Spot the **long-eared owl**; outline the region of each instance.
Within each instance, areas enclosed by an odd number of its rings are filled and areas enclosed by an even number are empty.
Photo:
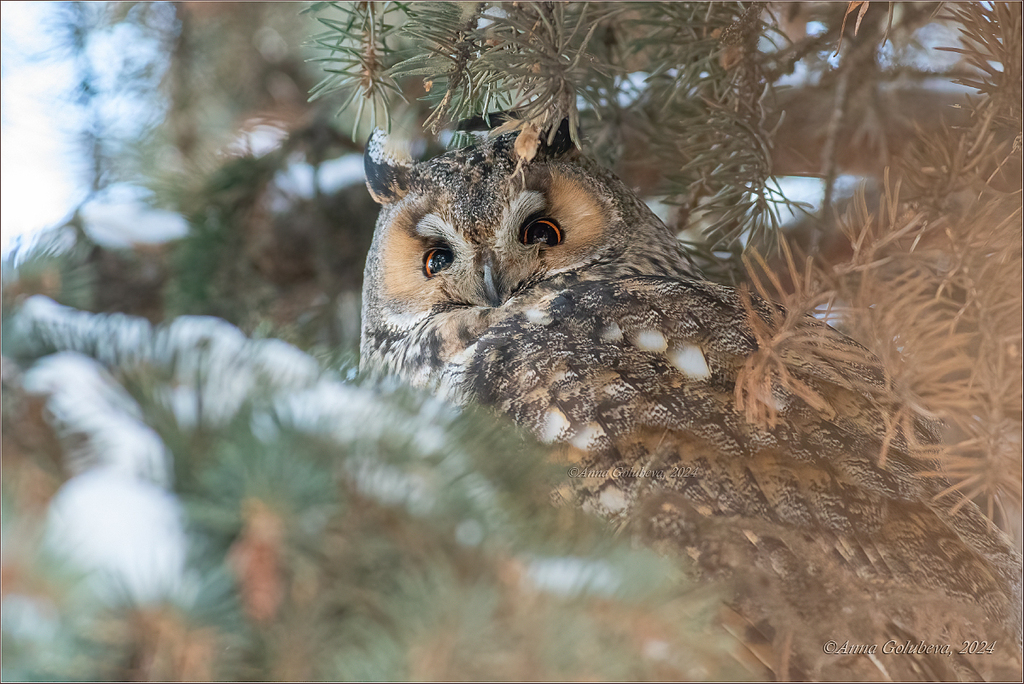
[[[817,339],[812,353],[779,355],[781,368],[758,400],[772,419],[759,421],[737,396],[737,377],[759,346],[754,325],[770,330],[779,325],[781,307],[757,296],[706,281],[695,271],[676,237],[620,179],[579,153],[563,128],[552,136],[507,131],[419,164],[399,153],[381,130],[374,133],[365,151],[367,185],[381,209],[365,270],[361,348],[362,367],[399,374],[415,385],[433,388],[457,402],[476,402],[506,413],[557,449],[570,474],[561,494],[667,553],[680,554],[701,580],[721,581],[731,588],[733,627],[776,676],[821,678],[987,678],[1020,664],[1021,560],[1018,550],[970,503],[952,507],[942,478],[926,475],[936,467],[914,449],[935,439],[923,420],[910,433],[886,431],[892,407],[879,363],[858,344],[809,315],[800,325]],[[1002,659],[959,655],[960,640],[998,641]],[[827,643],[877,644],[877,655],[842,658],[828,652]],[[885,654],[888,642],[947,646],[942,653]]]

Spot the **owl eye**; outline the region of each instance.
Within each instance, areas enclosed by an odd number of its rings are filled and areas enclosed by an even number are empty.
[[[554,219],[548,218],[538,218],[525,223],[522,229],[521,236],[521,240],[525,245],[540,244],[544,244],[550,247],[560,244],[563,238],[562,232],[558,224]]]
[[[447,248],[434,248],[427,251],[424,258],[424,272],[427,277],[431,278],[450,266],[454,260],[454,256],[451,250]]]

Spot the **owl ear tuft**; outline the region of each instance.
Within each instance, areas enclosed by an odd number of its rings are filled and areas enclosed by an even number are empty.
[[[564,156],[576,150],[576,146],[572,138],[572,132],[570,126],[569,118],[563,118],[557,129],[545,132],[541,136],[541,150],[547,158]]]
[[[392,140],[384,130],[378,128],[374,130],[366,146],[364,154],[364,165],[367,187],[374,200],[379,204],[388,204],[402,198],[409,190],[409,180],[413,166],[413,161],[407,145],[396,140]]]
[[[486,131],[495,131],[511,121],[516,123],[521,119],[512,111],[499,111],[474,116],[460,120],[456,125],[456,130],[461,131],[473,132]]]
[[[520,157],[532,160],[538,155],[547,159],[558,158],[575,152],[577,148],[573,139],[569,118],[563,118],[558,126],[539,130],[523,119],[519,111],[510,111],[494,112],[461,120],[455,128],[461,131],[490,131],[492,135],[498,135],[512,131],[526,132],[526,137],[519,140],[517,151]]]
[[[521,127],[515,141],[514,147],[515,153],[521,162],[529,163],[535,159],[546,161],[573,156],[576,151],[576,147],[571,138],[570,127],[568,120],[564,119],[558,128],[542,131],[530,124]]]

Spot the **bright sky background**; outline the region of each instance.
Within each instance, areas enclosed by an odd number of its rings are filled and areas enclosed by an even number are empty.
[[[29,2],[4,2],[2,16],[2,197],[2,236],[0,253],[7,255],[15,246],[43,228],[63,224],[80,205],[85,230],[96,243],[109,248],[124,248],[136,243],[159,242],[184,236],[188,227],[179,215],[150,208],[143,199],[150,194],[143,186],[115,181],[82,206],[88,195],[92,173],[91,158],[83,131],[98,121],[100,137],[109,145],[140,140],[164,115],[158,100],[144,89],[126,87],[123,75],[160,58],[159,45],[134,22],[126,21],[90,32],[84,52],[76,57],[54,30],[67,3]],[[93,72],[89,80],[97,90],[89,104],[79,102],[78,91],[84,61]],[[100,4],[84,6],[98,18],[105,12]],[[172,21],[173,11],[163,12]]]
[[[2,30],[0,65],[0,139],[0,235],[0,252],[8,253],[17,237],[62,222],[86,196],[84,159],[76,148],[74,136],[82,112],[73,99],[77,79],[70,53],[60,48],[58,39],[45,29],[47,18],[53,16],[58,7],[55,3],[4,1],[0,10],[0,26]]]

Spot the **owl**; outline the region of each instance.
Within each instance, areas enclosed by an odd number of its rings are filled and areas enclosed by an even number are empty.
[[[560,495],[666,554],[676,554],[700,581],[714,582],[731,597],[720,618],[758,674],[785,679],[989,679],[1020,666],[1022,556],[969,501],[954,508],[935,467],[915,445],[934,442],[933,427],[922,421],[906,431],[887,429],[896,410],[879,363],[859,344],[808,315],[797,324],[813,341],[796,352],[779,351],[761,392],[743,392],[741,377],[786,312],[776,303],[702,279],[675,236],[621,180],[576,150],[564,125],[551,136],[526,128],[495,133],[468,146],[416,164],[378,129],[366,146],[365,167],[369,191],[381,208],[364,274],[361,347],[362,368],[397,375],[458,402],[483,404],[510,416],[552,447],[568,473]],[[984,655],[959,652],[974,641],[996,646]]]

